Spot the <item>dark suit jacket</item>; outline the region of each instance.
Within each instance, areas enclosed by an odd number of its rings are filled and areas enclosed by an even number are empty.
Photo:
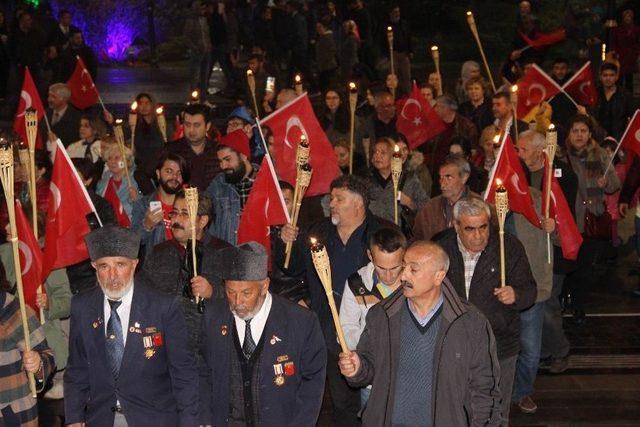
[[[140,285],[135,284],[125,349],[118,380],[113,379],[106,359],[104,315],[103,311],[104,295],[99,287],[75,296],[72,301],[69,361],[64,375],[65,391],[65,417],[67,423],[85,422],[90,426],[113,426],[114,414],[112,410],[118,399],[129,424],[133,426],[195,426],[197,422],[197,378],[193,353],[189,351],[185,323],[177,300]],[[146,354],[142,339],[154,333],[162,333],[162,342],[155,347],[155,355]]]
[[[257,362],[260,382],[251,389],[259,391],[258,402],[259,424],[265,426],[315,426],[323,399],[327,357],[326,347],[317,317],[314,313],[273,294],[273,302],[263,334],[264,346]],[[205,310],[202,327],[203,341],[202,351],[210,374],[208,387],[201,389],[200,424],[209,424],[218,427],[228,425],[230,385],[230,357],[237,357],[232,330],[237,326],[225,298],[209,301]],[[285,383],[281,387],[275,384],[274,364],[283,362],[286,356],[286,362],[293,362],[295,373],[285,377]]]
[[[79,130],[80,120],[82,113],[70,104],[61,119],[54,125],[52,123],[53,112],[50,110],[47,111],[47,117],[50,123],[52,124],[51,129],[60,139],[65,147],[67,147],[74,142],[78,141],[80,139],[79,134]],[[45,136],[46,134],[46,127],[45,129]]]
[[[512,235],[505,233],[506,284],[514,288],[516,299],[515,303],[510,305],[503,305],[493,293],[494,289],[500,287],[500,266],[499,241],[497,232],[492,228],[488,245],[482,253],[475,267],[469,292],[469,298],[466,298],[464,272],[465,272],[464,261],[458,247],[456,229],[451,229],[443,234],[442,238],[438,241],[450,258],[450,266],[447,273],[447,277],[462,300],[467,300],[477,307],[489,320],[497,343],[498,356],[500,360],[517,355],[519,350],[519,312],[531,306],[535,301],[537,293],[536,283],[533,277],[527,257],[522,244]]]

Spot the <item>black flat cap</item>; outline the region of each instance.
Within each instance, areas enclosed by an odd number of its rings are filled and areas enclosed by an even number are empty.
[[[221,269],[221,276],[223,280],[250,281],[260,281],[267,278],[268,269],[267,265],[268,259],[267,253],[264,247],[257,243],[252,241],[236,247],[227,247],[218,251],[217,258],[219,260]]]
[[[94,261],[101,258],[119,256],[137,260],[140,244],[140,236],[136,233],[128,229],[115,225],[108,225],[92,231],[85,238],[91,260]]]

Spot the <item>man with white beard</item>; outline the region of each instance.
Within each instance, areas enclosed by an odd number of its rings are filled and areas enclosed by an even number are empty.
[[[85,237],[92,265],[95,269],[99,286],[73,297],[71,310],[70,355],[64,378],[66,424],[72,426],[183,426],[195,426],[198,411],[197,380],[194,357],[188,346],[188,335],[178,300],[136,283],[134,276],[141,239],[134,233],[118,226],[106,226],[93,231]]]
[[[250,242],[237,247],[224,248],[218,251],[220,273],[224,282],[226,299],[211,299],[203,315],[202,330],[202,352],[207,368],[207,387],[201,387],[199,425],[218,426],[315,426],[321,408],[324,389],[326,362],[326,349],[318,320],[314,313],[269,291],[268,258],[265,248],[256,242]]]

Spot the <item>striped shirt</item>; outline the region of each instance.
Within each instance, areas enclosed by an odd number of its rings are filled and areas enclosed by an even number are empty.
[[[483,252],[473,253],[468,251],[458,236],[457,239],[459,249],[461,253],[464,263],[465,290],[466,297],[468,301],[471,283],[476,265],[482,253]]]
[[[20,421],[21,426],[37,420],[37,400],[31,397],[27,376],[22,366],[22,354],[24,350],[24,339],[18,299],[6,292],[0,291],[0,348],[0,425],[3,425],[3,417],[2,413],[10,409]],[[54,369],[54,362],[53,353],[47,344],[42,327],[31,308],[27,306],[28,322],[32,349],[39,352],[43,362],[44,378],[48,377]],[[36,381],[36,388],[40,391],[44,385],[44,381]]]
[[[240,197],[240,206],[242,211],[247,201],[257,174],[257,168],[253,165],[253,169],[251,173],[247,177],[243,178],[239,183],[234,184],[235,189]]]

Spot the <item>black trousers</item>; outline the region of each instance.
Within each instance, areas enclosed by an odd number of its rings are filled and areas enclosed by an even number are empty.
[[[333,408],[333,413],[336,426],[352,427],[361,425],[361,421],[358,417],[358,413],[360,409],[360,389],[350,387],[345,379],[340,372],[338,364],[339,359],[337,350],[328,349],[327,382],[331,397]]]

